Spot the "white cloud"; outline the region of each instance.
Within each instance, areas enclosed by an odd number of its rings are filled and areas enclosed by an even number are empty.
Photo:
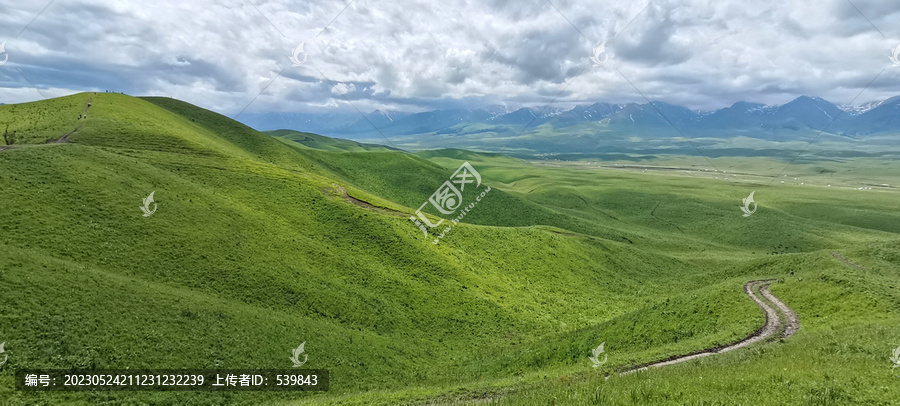
[[[343,83],[337,83],[331,90],[333,94],[338,95],[344,95],[348,93],[356,91],[356,86],[352,83],[348,85]]]
[[[54,2],[19,38],[14,37],[43,7],[13,0],[0,0],[0,41],[6,40],[11,61],[0,68],[0,101],[9,103],[42,98],[14,69],[20,69],[48,95],[85,90],[109,90],[171,96],[227,113],[239,111],[264,89],[247,111],[349,108],[341,93],[361,110],[390,109],[418,110],[464,103],[484,104],[506,102],[530,104],[600,101],[644,101],[643,96],[698,108],[721,107],[740,100],[779,104],[802,94],[820,96],[841,104],[851,101],[884,68],[887,72],[856,100],[862,102],[900,94],[900,68],[891,68],[887,56],[900,42],[900,4],[892,0],[856,2],[878,31],[845,0],[828,0],[819,2],[676,0],[657,0],[641,14],[646,2],[615,1],[602,5],[566,0],[554,0],[557,10],[546,0],[469,2],[464,0],[384,2],[358,0],[352,3],[330,1],[238,0],[194,2],[162,0],[152,2],[80,0]],[[603,67],[593,68],[589,56],[599,42],[606,41],[612,59]],[[291,50],[305,40],[308,59],[302,67],[291,67]]]

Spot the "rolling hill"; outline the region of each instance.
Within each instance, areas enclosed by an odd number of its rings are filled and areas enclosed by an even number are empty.
[[[137,98],[113,93],[86,93],[31,103],[0,106],[0,124],[16,137],[0,151],[0,332],[10,361],[0,369],[0,396],[6,403],[377,404],[467,401],[486,398],[513,404],[588,403],[597,397],[616,403],[688,403],[705,399],[729,400],[726,388],[753,402],[874,401],[900,396],[884,352],[900,344],[900,257],[895,189],[873,191],[864,200],[836,188],[791,188],[757,182],[735,183],[610,169],[552,168],[505,156],[459,150],[438,150],[415,153],[288,131],[265,134],[211,111],[170,98]],[[12,390],[12,368],[286,368],[291,350],[305,341],[310,367],[330,369],[331,389],[326,393],[118,392],[23,393]],[[756,330],[764,318],[740,290],[747,279],[785,278],[772,290],[798,311],[803,329],[787,342],[765,344],[651,375],[603,379],[616,370],[733,341]],[[466,160],[493,190],[438,245],[425,238],[408,218]],[[752,218],[742,218],[736,204],[754,189],[762,207]],[[595,370],[586,358],[601,341],[607,344],[610,362]],[[837,249],[866,268],[849,268],[828,254]],[[158,209],[143,217],[139,205],[153,191]],[[803,374],[815,365],[828,369],[826,376]],[[700,375],[708,377],[699,387],[684,381]]]

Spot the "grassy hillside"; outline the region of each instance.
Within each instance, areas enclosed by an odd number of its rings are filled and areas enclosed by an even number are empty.
[[[0,147],[17,145],[42,143],[59,139],[66,135],[75,131],[87,121],[82,117],[89,112],[90,94],[80,94],[72,96],[36,102],[0,106],[0,130],[4,136],[0,141]]]
[[[327,137],[316,134],[291,130],[264,131],[263,133],[277,138],[292,141],[311,148],[320,150],[345,152],[356,151],[375,151],[396,150],[396,149],[380,145],[360,143],[355,141]]]
[[[412,154],[312,136],[309,145],[272,138],[210,111],[169,98],[134,98],[117,94],[81,94],[41,102],[0,107],[0,117],[15,123],[16,134],[33,134],[0,153],[0,288],[0,330],[10,361],[0,369],[0,397],[13,404],[52,403],[292,404],[298,402],[367,404],[468,399],[484,395],[513,404],[604,396],[617,404],[662,399],[641,380],[656,379],[671,388],[687,377],[662,371],[606,381],[599,377],[621,368],[736,340],[762,324],[762,314],[740,289],[748,279],[786,278],[773,290],[800,313],[803,330],[783,344],[769,344],[679,367],[701,375],[720,369],[734,371],[705,386],[686,386],[671,402],[705,399],[713,389],[732,386],[753,392],[740,378],[763,367],[786,348],[799,352],[811,366],[821,361],[838,369],[829,377],[800,378],[797,372],[778,372],[783,380],[853,400],[899,395],[888,383],[890,364],[874,355],[900,345],[898,218],[895,190],[871,191],[864,200],[833,189],[737,184],[612,169],[551,168],[501,156],[450,150]],[[285,368],[292,348],[305,341],[311,368],[329,368],[332,388],[327,393],[20,393],[11,389],[14,368]],[[493,190],[439,245],[431,244],[407,218],[465,160],[471,162]],[[73,125],[54,116],[68,107],[75,111],[91,99],[90,111],[63,143],[46,144]],[[761,208],[751,218],[740,217],[739,200],[755,189]],[[607,342],[610,362],[593,370],[586,356],[601,342]],[[145,218],[137,206],[153,191],[158,211]],[[867,269],[850,268],[827,254],[837,249]],[[823,350],[810,342],[837,345],[841,339],[852,349]],[[841,364],[866,353],[868,362],[843,369]],[[864,316],[844,306],[864,306]]]

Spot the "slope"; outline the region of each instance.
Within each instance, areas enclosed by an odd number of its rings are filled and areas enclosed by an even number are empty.
[[[396,149],[380,145],[359,143],[355,141],[332,138],[306,132],[300,132],[292,130],[276,130],[274,131],[265,131],[264,133],[273,137],[293,141],[310,148],[331,151],[372,151],[395,150]]]
[[[586,384],[567,392],[568,379],[594,383],[586,357],[600,342],[607,342],[612,356],[602,373],[745,337],[760,324],[758,309],[740,293],[746,280],[784,276],[796,268],[804,279],[773,286],[773,291],[798,311],[805,325],[797,336],[812,361],[839,365],[841,350],[831,332],[845,339],[871,325],[877,331],[852,341],[852,354],[873,354],[897,332],[897,236],[894,190],[872,193],[863,199],[839,189],[797,189],[614,171],[542,167],[506,157],[452,150],[412,155],[396,151],[322,151],[274,139],[206,110],[173,99],[138,99],[116,94],[70,95],[73,106],[93,97],[91,113],[67,144],[27,145],[0,152],[0,287],[0,326],[10,359],[6,367],[153,368],[288,368],[290,350],[305,341],[311,368],[329,368],[333,382],[329,393],[77,393],[25,394],[11,391],[9,368],[0,372],[0,397],[12,404],[79,403],[321,403],[393,404],[457,391],[537,383],[510,401],[548,403],[550,395],[589,397]],[[428,244],[407,218],[464,160],[471,162],[494,191],[440,245]],[[759,351],[788,351],[779,347],[741,350],[690,368],[706,373],[723,364],[730,372],[716,381],[720,386],[741,385],[742,371],[760,369]],[[642,389],[636,377],[611,382],[608,397],[642,399],[661,400],[660,391]],[[758,189],[760,213],[743,219],[735,207],[748,187]],[[842,389],[846,400],[871,399],[871,392],[822,381],[803,381],[804,386]],[[866,317],[838,309],[824,318],[816,308],[831,303],[865,303]],[[337,185],[357,198],[404,214],[360,208],[335,191]],[[142,217],[138,205],[153,190],[159,207],[151,217]],[[827,253],[837,249],[870,271],[846,268]],[[36,117],[49,116],[59,99],[29,105]],[[873,361],[860,368],[860,376],[884,386]],[[37,128],[65,129],[68,123],[38,123]],[[704,392],[695,390],[677,400],[703,399]],[[667,388],[681,381],[668,374]],[[809,344],[829,342],[824,351]]]
[[[12,375],[0,374],[0,394],[11,403],[58,402],[161,402],[220,403],[337,396],[369,390],[465,382],[477,373],[502,374],[503,368],[478,354],[507,351],[513,345],[555,333],[560,324],[583,326],[639,308],[645,303],[632,293],[661,294],[672,287],[667,283],[644,280],[645,271],[672,276],[690,271],[686,264],[660,255],[644,253],[614,241],[570,236],[532,227],[516,228],[461,225],[443,245],[426,244],[408,219],[363,209],[330,192],[334,185],[348,182],[332,174],[347,160],[322,167],[324,152],[290,146],[208,111],[169,99],[138,99],[116,94],[81,95],[71,100],[93,98],[91,112],[69,144],[29,145],[0,152],[0,201],[4,202],[0,225],[0,284],[4,285],[0,321],[10,359],[8,368],[35,367],[157,368],[284,367],[291,348],[306,341],[312,367],[332,370],[331,394],[234,394],[100,393],[28,394],[9,391]],[[142,217],[138,205],[153,190],[159,208],[151,217]],[[436,166],[427,163],[430,173],[446,178]],[[423,160],[407,155],[417,171]],[[56,101],[48,101],[44,108],[54,110]],[[361,189],[358,196],[378,199]],[[606,298],[599,309],[595,297]],[[519,204],[510,197],[503,204]],[[697,346],[709,340],[699,336]]]

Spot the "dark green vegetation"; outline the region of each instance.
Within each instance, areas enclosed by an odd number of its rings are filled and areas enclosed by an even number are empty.
[[[808,186],[746,175],[727,181],[670,171],[597,168],[597,164],[558,163],[559,169],[501,156],[450,150],[407,153],[303,134],[301,143],[270,137],[217,114],[168,98],[139,99],[117,94],[80,94],[54,100],[0,107],[0,117],[24,140],[0,152],[0,334],[10,361],[0,369],[0,403],[151,404],[279,404],[310,403],[383,404],[490,399],[503,404],[690,404],[704,401],[722,404],[890,404],[900,397],[900,381],[888,356],[900,343],[900,223],[896,188],[856,191],[858,167],[877,183],[897,184],[896,168],[874,160],[797,165],[784,173],[811,177]],[[331,390],[326,393],[22,393],[12,390],[14,368],[287,368],[292,349],[305,341],[309,367],[331,370]],[[801,330],[791,338],[646,373],[617,377],[615,370],[741,339],[762,324],[762,313],[741,291],[747,279],[784,278],[771,290],[799,313]],[[471,163],[494,190],[438,246],[427,242],[407,217],[465,160]],[[754,216],[743,218],[737,205],[754,189],[760,206]],[[593,369],[587,355],[603,341],[610,360]],[[770,163],[715,160],[716,167],[730,171]],[[158,212],[143,218],[138,206],[154,190]],[[830,256],[835,250],[866,269],[850,267]],[[80,126],[67,143],[44,144]],[[79,122],[80,109],[93,97],[89,118]]]

